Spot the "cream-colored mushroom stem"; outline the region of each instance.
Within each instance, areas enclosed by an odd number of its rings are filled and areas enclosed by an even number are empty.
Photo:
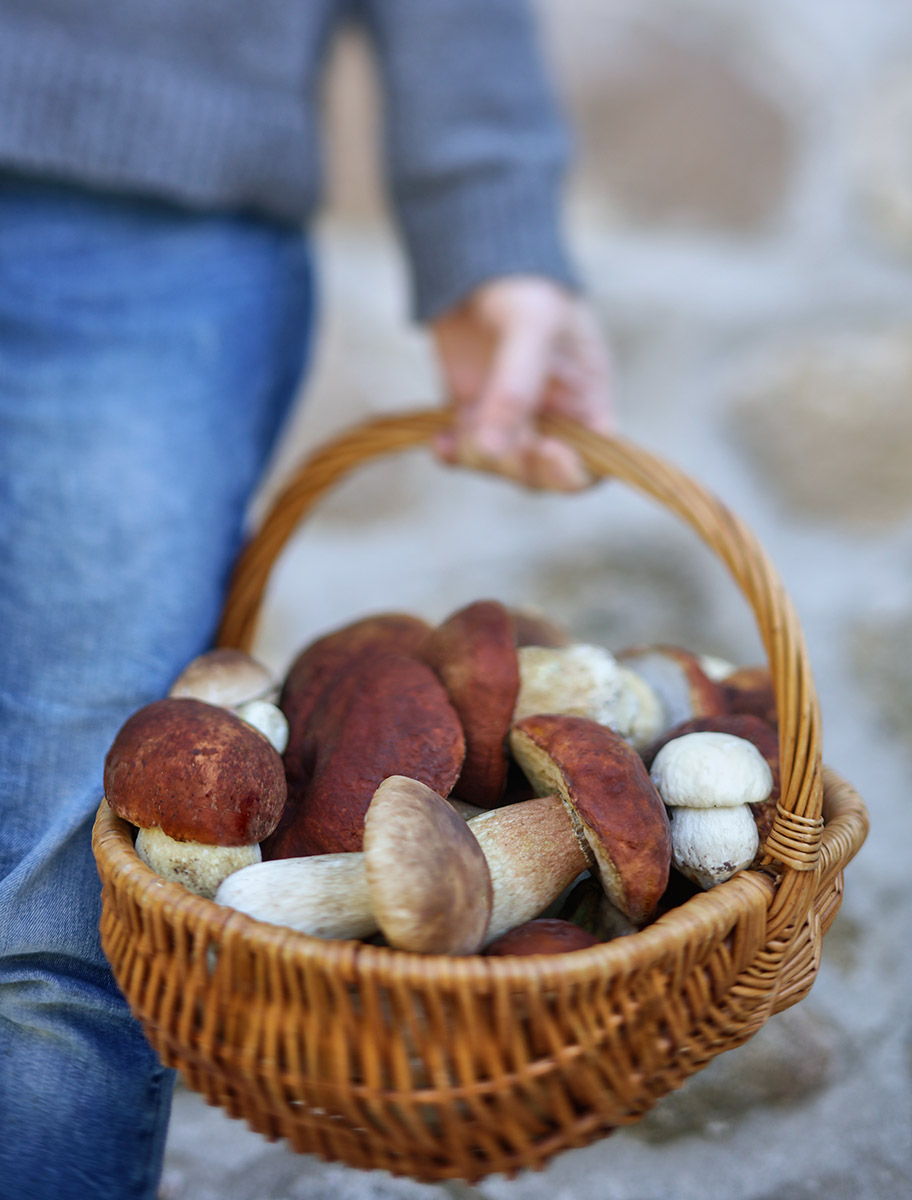
[[[258,920],[284,926],[315,937],[327,939],[355,939],[369,937],[378,930],[368,885],[363,852],[347,852],[296,858],[278,859],[251,865],[230,875],[219,887],[215,897],[216,902],[233,907]]]
[[[493,887],[493,906],[487,937],[488,942],[541,913],[569,887],[590,866],[562,799],[555,794],[491,810],[469,820],[468,826],[480,844],[488,863]]]
[[[589,865],[562,801],[557,796],[547,796],[488,811],[467,822],[488,861],[493,891],[492,915],[485,942],[537,915],[562,894]],[[236,908],[257,919],[283,925],[319,938],[362,939],[378,931],[379,925],[374,913],[363,851],[276,860],[254,865],[233,873],[217,890],[216,901]]]

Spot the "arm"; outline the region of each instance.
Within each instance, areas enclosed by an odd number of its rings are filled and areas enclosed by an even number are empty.
[[[443,460],[489,466],[535,486],[578,487],[585,481],[581,466],[565,447],[538,437],[532,423],[537,412],[555,408],[602,430],[610,426],[607,355],[591,315],[574,292],[575,279],[559,229],[560,190],[568,155],[566,136],[545,79],[528,10],[523,0],[361,0],[361,7],[376,46],[387,116],[387,158],[393,200],[412,271],[415,316],[430,323],[445,383],[455,408],[454,432],[436,447]]]

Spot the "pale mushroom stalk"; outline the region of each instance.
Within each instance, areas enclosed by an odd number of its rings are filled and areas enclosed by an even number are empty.
[[[469,820],[468,827],[476,837],[487,859],[493,887],[493,901],[488,941],[540,914],[569,887],[590,864],[563,802],[557,795],[551,795],[488,811]]]
[[[377,932],[378,926],[370,896],[362,852],[342,852],[300,858],[278,859],[245,867],[224,880],[215,895],[215,902],[233,907],[258,920],[284,926],[315,937],[327,939],[351,939],[366,938]]]

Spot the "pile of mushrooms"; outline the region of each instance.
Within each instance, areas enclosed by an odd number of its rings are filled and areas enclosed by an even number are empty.
[[[613,654],[603,647],[578,643],[546,615],[485,600],[464,607],[436,626],[403,612],[370,616],[319,638],[296,656],[280,689],[264,666],[240,651],[216,650],[193,661],[175,682],[167,698],[138,710],[119,731],[106,760],[105,793],[112,810],[137,827],[136,852],[158,874],[216,902],[315,937],[372,940],[401,950],[435,954],[527,954],[571,951],[640,929],[696,888],[711,888],[755,862],[773,817],[778,793],[778,742],[769,673],[661,645],[632,647]]]

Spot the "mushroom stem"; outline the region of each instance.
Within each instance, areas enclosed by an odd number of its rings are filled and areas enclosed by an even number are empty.
[[[589,865],[566,808],[559,796],[550,795],[491,810],[468,821],[468,826],[480,844],[488,863],[493,887],[492,914],[487,936],[489,942],[508,930],[538,915],[560,896]]]
[[[342,852],[300,858],[278,859],[252,865],[234,873],[221,884],[215,896],[215,902],[233,907],[259,920],[289,927],[299,932],[326,939],[353,939],[369,937],[378,929],[368,888],[363,852]]]

